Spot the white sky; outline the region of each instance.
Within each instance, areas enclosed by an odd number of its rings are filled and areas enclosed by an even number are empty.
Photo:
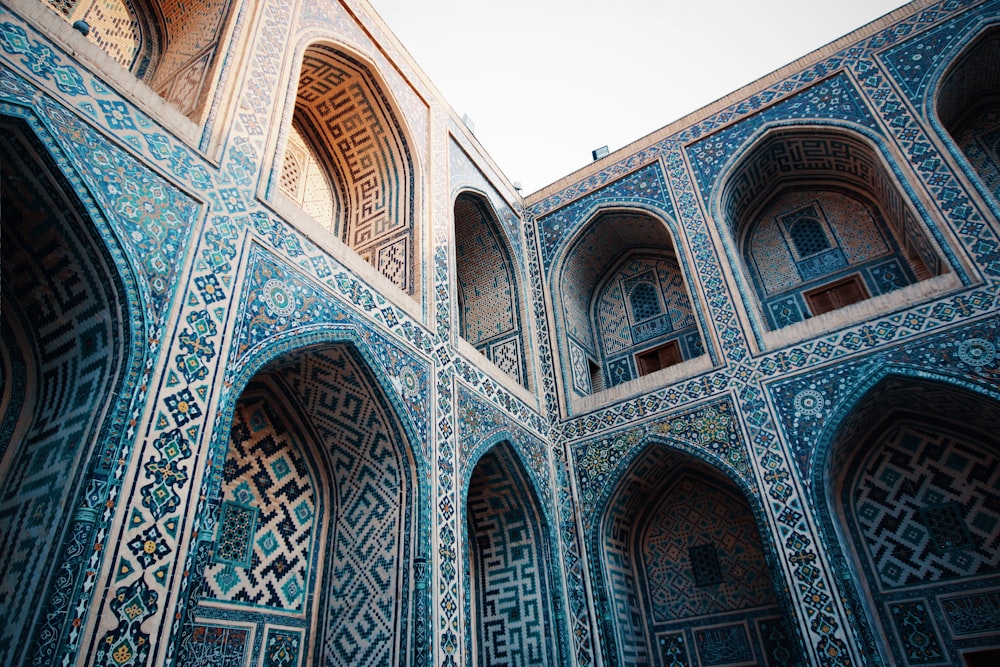
[[[531,193],[591,162],[591,150],[607,145],[613,151],[636,140],[906,3],[892,0],[369,0],[459,115],[468,114],[474,123],[476,137],[509,179],[523,184],[523,194]]]

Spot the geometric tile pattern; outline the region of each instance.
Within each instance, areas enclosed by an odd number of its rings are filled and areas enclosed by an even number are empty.
[[[745,664],[750,663],[754,660],[754,654],[749,642],[746,626],[742,625],[732,625],[699,630],[694,631],[696,645],[700,664],[706,667],[717,665]]]
[[[698,336],[688,294],[676,259],[673,255],[649,256],[631,254],[608,279],[599,294],[595,295],[594,316],[598,329],[596,337],[600,342],[609,380],[606,386],[613,386],[638,375],[632,367],[631,353],[641,348],[653,347],[692,333]],[[617,361],[623,361],[628,365],[628,371],[615,373],[610,370]]]
[[[643,554],[646,583],[654,617],[658,622],[687,617],[722,613],[730,610],[776,604],[771,574],[766,564],[754,518],[743,502],[695,477],[684,477],[662,492],[664,498],[643,533]],[[714,568],[705,564],[705,546],[714,546],[711,555]]]
[[[182,53],[161,71],[178,75],[172,98],[197,105],[203,81],[222,81],[199,139],[178,138],[133,103],[133,94],[112,89],[8,9],[0,7],[0,98],[29,112],[65,149],[57,156],[124,276],[140,285],[127,311],[150,336],[123,346],[134,357],[111,430],[92,468],[79,466],[79,515],[62,554],[49,558],[59,580],[32,644],[43,663],[170,662],[189,573],[212,561],[192,532],[198,518],[219,518],[219,493],[207,493],[224,460],[206,434],[232,410],[231,383],[250,359],[273,358],[303,340],[327,340],[342,330],[386,387],[413,412],[414,445],[432,465],[419,533],[434,536],[430,572],[433,661],[443,667],[466,663],[460,581],[462,539],[460,430],[456,380],[468,385],[483,403],[530,428],[548,466],[525,474],[549,476],[564,578],[573,663],[597,662],[590,583],[581,530],[647,442],[665,440],[729,473],[752,500],[794,614],[790,627],[816,664],[840,667],[866,662],[865,614],[851,606],[852,587],[818,525],[811,462],[837,458],[817,422],[844,415],[855,388],[892,363],[929,378],[950,372],[968,387],[997,395],[996,310],[1000,261],[994,203],[967,188],[980,177],[934,120],[934,92],[965,43],[1000,14],[996,1],[928,0],[731,98],[680,129],[662,131],[622,157],[586,170],[580,180],[555,187],[524,214],[495,206],[513,241],[523,230],[538,337],[529,347],[537,350],[542,411],[514,396],[451,349],[451,252],[446,239],[450,211],[448,143],[461,144],[487,181],[496,170],[455,123],[377,20],[338,3],[308,3],[298,11],[282,1],[264,0],[223,21],[229,5],[190,24],[182,39],[199,40],[201,27],[226,25],[234,39],[203,41],[233,47],[225,53]],[[878,154],[917,226],[894,229],[893,238],[928,241],[916,251],[932,274],[950,279],[955,287],[927,294],[921,303],[773,349],[758,344],[764,337],[736,300],[753,292],[725,265],[739,260],[715,213],[719,190],[739,152],[775,125],[846,127]],[[329,31],[346,52],[357,53],[387,82],[381,100],[407,121],[408,164],[428,165],[429,174],[410,175],[406,199],[421,215],[399,216],[415,227],[413,242],[382,247],[368,259],[391,277],[426,266],[434,273],[434,292],[406,313],[261,204],[257,187],[277,136],[280,99],[288,99],[289,44],[306,44],[317,31]],[[562,422],[556,387],[562,341],[571,340],[577,309],[563,322],[551,267],[595,210],[640,207],[668,224],[713,367],[645,393],[614,401]],[[939,594],[896,591],[876,610],[886,637],[938,638],[940,649],[958,661],[939,600],[983,593],[965,589]],[[733,437],[695,438],[695,411],[727,405]],[[695,632],[748,624],[751,619],[726,617],[683,631],[689,656],[699,655]],[[905,266],[884,264],[870,274],[883,290],[906,275]],[[943,498],[915,509],[945,525],[956,501]],[[295,626],[298,648],[275,651],[274,662],[305,659],[306,628]],[[965,516],[965,532],[937,535],[938,548],[975,533],[974,517]],[[254,631],[254,664],[262,662],[269,634],[259,625]],[[578,343],[593,355],[592,324],[585,316]],[[434,235],[433,257],[418,252],[431,244],[416,238],[418,225]],[[170,16],[194,17],[205,7],[189,2]],[[261,247],[274,261],[261,262],[244,271]],[[679,414],[681,435],[671,440],[671,424]],[[963,635],[966,649],[987,639]],[[590,254],[581,267],[604,267]],[[578,477],[572,459],[590,464]],[[149,203],[155,213],[129,217]]]
[[[537,503],[507,444],[503,444],[486,453],[478,462],[469,484],[467,505],[469,530],[471,594],[475,597],[474,630],[477,637],[478,665],[558,665],[558,654],[553,645],[550,629],[553,618],[545,541],[546,535],[536,507]]]
[[[479,195],[461,194],[455,202],[455,258],[460,335],[498,365],[514,371],[507,374],[519,381],[524,375],[524,367],[519,348],[520,312],[520,293],[515,274],[515,267],[510,258],[510,246],[499,233],[499,226],[495,223],[486,203]],[[495,345],[502,341],[506,343],[501,349],[503,357],[495,357]]]
[[[0,482],[0,608],[5,621],[0,622],[0,663],[17,664],[12,651],[27,649],[22,634],[38,611],[59,554],[76,507],[84,504],[79,472],[99,450],[102,419],[122,381],[121,358],[124,354],[121,281],[114,276],[110,258],[72,189],[26,126],[4,124],[0,133],[0,161],[3,165],[3,200],[2,281],[3,349],[22,362],[21,395],[11,399],[13,425],[0,447],[5,464]],[[14,330],[22,332],[9,340],[6,335]]]
[[[878,440],[880,445],[864,461],[863,468],[852,485],[849,498],[853,525],[858,532],[859,546],[876,578],[877,590],[888,591],[938,581],[985,575],[1000,572],[1000,470],[984,435],[968,436],[955,435],[947,429],[921,423],[911,418],[897,423]],[[994,453],[999,443],[992,442]]]
[[[336,493],[331,510],[334,531],[327,543],[329,553],[325,587],[325,625],[320,629],[322,645],[316,648],[328,664],[397,664],[406,653],[407,642],[403,634],[409,616],[412,513],[414,481],[399,430],[384,410],[379,392],[370,383],[367,374],[345,347],[314,351],[306,350],[275,363],[288,389],[293,392],[299,414],[307,416],[312,430],[325,450]],[[296,512],[295,505],[285,511]]]
[[[413,240],[413,177],[409,151],[389,102],[373,82],[365,66],[343,54],[328,48],[315,46],[303,57],[296,102],[296,122],[316,137],[317,153],[328,156],[337,178],[331,178],[341,190],[339,198],[344,204],[344,220],[332,220],[331,231],[374,266],[382,249],[408,238],[412,254]],[[387,276],[402,290],[413,292],[413,256],[409,254],[401,258],[403,268]]]
[[[273,400],[261,397],[246,397],[238,406],[233,416],[232,437],[223,472],[223,502],[213,563],[206,569],[204,596],[254,606],[304,612],[308,594],[319,574],[309,570],[315,541],[319,537],[316,525],[316,493],[301,445],[287,425],[288,417],[279,417]]]
[[[606,587],[609,609],[599,611],[613,619],[605,630],[607,651],[614,645],[623,664],[645,660],[646,638],[704,623],[705,616],[743,621],[765,608],[770,617],[778,613],[773,574],[765,560],[756,518],[745,503],[715,471],[666,446],[652,446],[632,462],[627,476],[618,481],[616,494],[608,499],[602,518],[596,519],[592,541],[594,557],[602,559],[594,574]],[[704,555],[711,546],[719,581],[697,582],[699,563],[692,562],[695,554]]]

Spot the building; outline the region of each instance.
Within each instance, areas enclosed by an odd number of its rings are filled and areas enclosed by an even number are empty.
[[[0,188],[2,192],[0,462],[0,663],[7,665],[441,665],[768,665],[996,665],[1000,651],[1000,241],[1000,1],[918,0],[525,199],[521,198],[365,1],[6,0],[0,12]]]

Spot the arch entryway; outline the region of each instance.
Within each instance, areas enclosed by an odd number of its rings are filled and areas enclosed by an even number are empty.
[[[598,570],[599,602],[606,664],[648,666],[746,664],[801,665],[801,649],[783,610],[769,549],[762,542],[759,518],[742,487],[705,461],[661,443],[650,443],[619,480],[595,523],[591,543]]]
[[[820,443],[820,461],[814,482],[831,544],[842,545],[845,580],[856,582],[858,617],[867,619],[875,646],[889,664],[967,665],[973,653],[991,652],[994,660],[1000,656],[998,612],[1000,605],[1000,444],[994,428],[1000,421],[1000,401],[943,379],[933,380],[890,373],[870,383],[831,426],[829,436]]]
[[[260,368],[248,382],[234,406],[221,483],[210,510],[217,515],[211,558],[202,571],[192,613],[184,633],[180,662],[191,665],[214,664],[221,644],[248,655],[256,642],[264,656],[294,654],[305,664],[340,665],[377,664],[405,666],[421,664],[424,657],[413,639],[417,569],[418,475],[408,435],[362,354],[350,343],[323,343],[288,352]]]

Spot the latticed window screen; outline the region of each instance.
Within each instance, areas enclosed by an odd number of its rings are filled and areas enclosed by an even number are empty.
[[[960,506],[955,501],[943,504],[922,508],[920,514],[926,527],[927,527],[939,552],[974,547],[966,527]]]
[[[830,243],[819,220],[815,217],[815,211],[811,208],[805,211],[789,228],[789,234],[799,256],[806,257],[831,248]]]
[[[715,585],[722,582],[722,576],[715,543],[704,544],[687,548],[696,586],[701,587]]]
[[[653,284],[646,282],[639,282],[631,291],[629,295],[631,309],[636,322],[640,322],[651,318],[661,314],[662,311],[658,297],[656,288]]]

